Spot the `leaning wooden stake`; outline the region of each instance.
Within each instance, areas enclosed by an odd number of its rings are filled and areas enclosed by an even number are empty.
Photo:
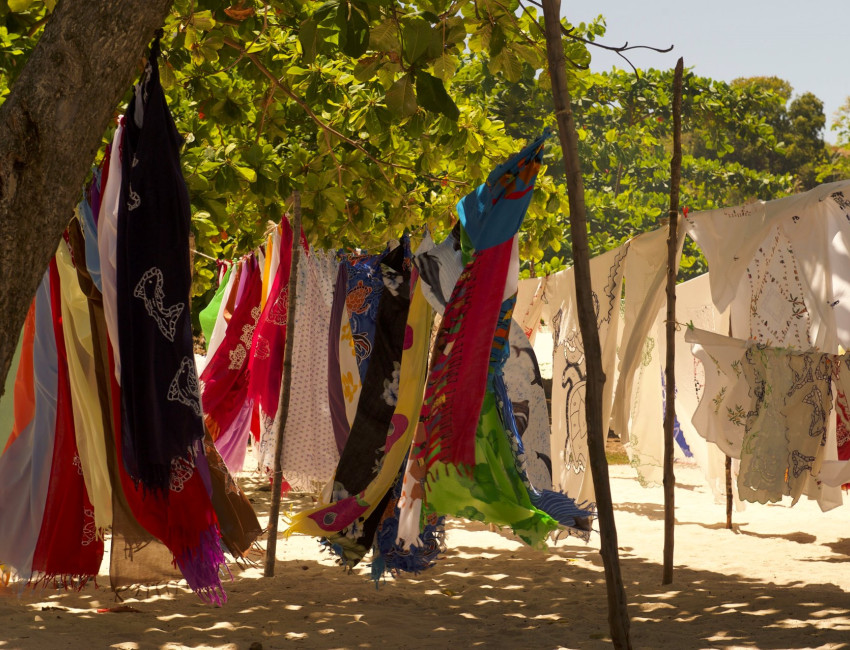
[[[732,459],[727,454],[725,462],[725,473],[726,495],[726,529],[731,530],[733,529],[732,515],[733,515],[733,501],[732,484],[731,471]]]
[[[287,420],[292,370],[293,345],[295,317],[295,304],[297,293],[297,279],[298,263],[301,241],[301,214],[300,193],[296,191],[293,196],[294,200],[294,219],[291,225],[293,234],[288,293],[287,327],[280,397],[278,407],[279,416],[274,432],[275,448],[271,506],[269,516],[268,536],[264,572],[264,577],[274,577],[274,572],[283,476],[281,461],[283,438]]]
[[[570,213],[570,221],[578,307],[578,319],[586,357],[586,415],[588,431],[588,450],[597,506],[601,540],[601,550],[607,587],[609,623],[613,645],[618,648],[631,648],[626,597],[620,570],[617,538],[604,445],[605,441],[602,418],[602,397],[605,378],[601,362],[601,350],[592,298],[586,216],[582,176],[578,155],[578,141],[567,82],[565,57],[561,33],[560,12],[560,0],[543,0],[543,6],[549,70],[553,92],[559,136],[565,161]]]
[[[665,377],[666,397],[664,423],[664,473],[663,477],[665,513],[663,564],[662,584],[670,584],[673,579],[674,534],[675,518],[675,479],[673,465],[674,447],[675,393],[676,278],[677,274],[679,192],[681,171],[681,112],[683,59],[679,58],[675,70],[673,86],[673,154],[671,162],[671,184],[670,195],[667,272],[666,358]]]

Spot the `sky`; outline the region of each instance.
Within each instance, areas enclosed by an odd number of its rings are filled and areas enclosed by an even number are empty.
[[[685,68],[692,68],[695,74],[717,80],[730,81],[738,77],[777,76],[790,82],[795,96],[808,92],[814,93],[824,104],[827,126],[823,137],[833,143],[836,136],[829,130],[833,114],[850,94],[850,0],[592,0],[581,2],[562,0],[562,14],[573,24],[590,21],[600,14],[604,16],[607,26],[606,36],[599,42],[618,46],[628,41],[630,45],[675,46],[671,53],[661,54],[646,50],[637,50],[626,53],[637,68],[674,68],[679,57],[683,57]],[[592,71],[606,71],[615,66],[628,69],[628,64],[615,54],[590,46]]]

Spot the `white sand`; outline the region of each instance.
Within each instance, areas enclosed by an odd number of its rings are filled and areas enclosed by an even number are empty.
[[[563,539],[547,554],[532,552],[514,540],[474,523],[450,522],[447,558],[423,575],[387,581],[376,591],[365,566],[348,575],[320,552],[314,539],[300,538],[279,541],[276,577],[265,580],[260,569],[234,570],[234,580],[225,585],[230,600],[222,609],[207,605],[182,588],[164,594],[124,598],[138,613],[96,613],[117,603],[109,590],[89,587],[79,594],[51,591],[0,592],[0,648],[248,648],[255,642],[266,648],[576,648],[609,647],[604,577],[596,537],[590,545]],[[736,531],[725,530],[725,507],[714,503],[696,470],[677,467],[677,518],[674,584],[662,587],[663,508],[661,488],[641,489],[628,466],[611,467],[623,575],[630,606],[632,641],[637,648],[835,648],[850,647],[850,535],[845,508],[822,514],[814,503],[802,502],[795,507],[750,505],[745,512],[735,513]],[[259,509],[265,514],[268,492],[254,494]]]

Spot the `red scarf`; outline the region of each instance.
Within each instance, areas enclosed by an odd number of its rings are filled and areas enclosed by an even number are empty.
[[[502,243],[475,253],[471,262],[466,265],[451,294],[437,337],[431,369],[428,379],[423,410],[427,439],[427,464],[429,468],[438,461],[469,469],[475,464],[475,435],[486,388],[491,349],[502,302],[506,278],[512,251],[512,238]]]

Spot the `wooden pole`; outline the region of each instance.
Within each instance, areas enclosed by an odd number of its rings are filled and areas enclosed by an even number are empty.
[[[264,570],[264,577],[273,577],[274,573],[283,476],[281,461],[281,456],[283,445],[283,432],[285,432],[288,410],[292,370],[293,345],[295,318],[295,308],[297,293],[297,279],[298,263],[301,241],[301,212],[300,193],[296,190],[293,195],[294,201],[294,219],[292,223],[293,238],[288,289],[288,299],[286,341],[278,412],[279,416],[274,432],[275,446],[271,509],[270,507],[267,545]]]
[[[675,69],[673,87],[673,155],[671,161],[671,182],[670,195],[667,272],[666,360],[665,375],[666,400],[664,422],[664,472],[663,477],[665,512],[663,566],[662,584],[670,584],[673,579],[674,534],[675,518],[675,478],[673,465],[674,447],[675,393],[676,278],[677,272],[679,194],[681,170],[681,115],[683,59],[679,58]]]
[[[731,530],[733,529],[732,521],[733,507],[733,501],[732,484],[731,471],[732,459],[727,454],[725,462],[726,501],[726,529]]]
[[[548,62],[560,141],[563,152],[568,190],[579,324],[585,351],[587,379],[586,386],[586,416],[588,431],[588,450],[597,506],[597,513],[600,529],[601,547],[608,597],[608,617],[612,641],[616,648],[631,648],[626,597],[620,570],[617,539],[605,452],[605,432],[602,420],[602,397],[605,378],[601,361],[601,350],[595,313],[593,306],[589,262],[589,251],[582,175],[578,155],[578,140],[567,81],[565,56],[561,33],[560,0],[543,0],[543,5]]]

